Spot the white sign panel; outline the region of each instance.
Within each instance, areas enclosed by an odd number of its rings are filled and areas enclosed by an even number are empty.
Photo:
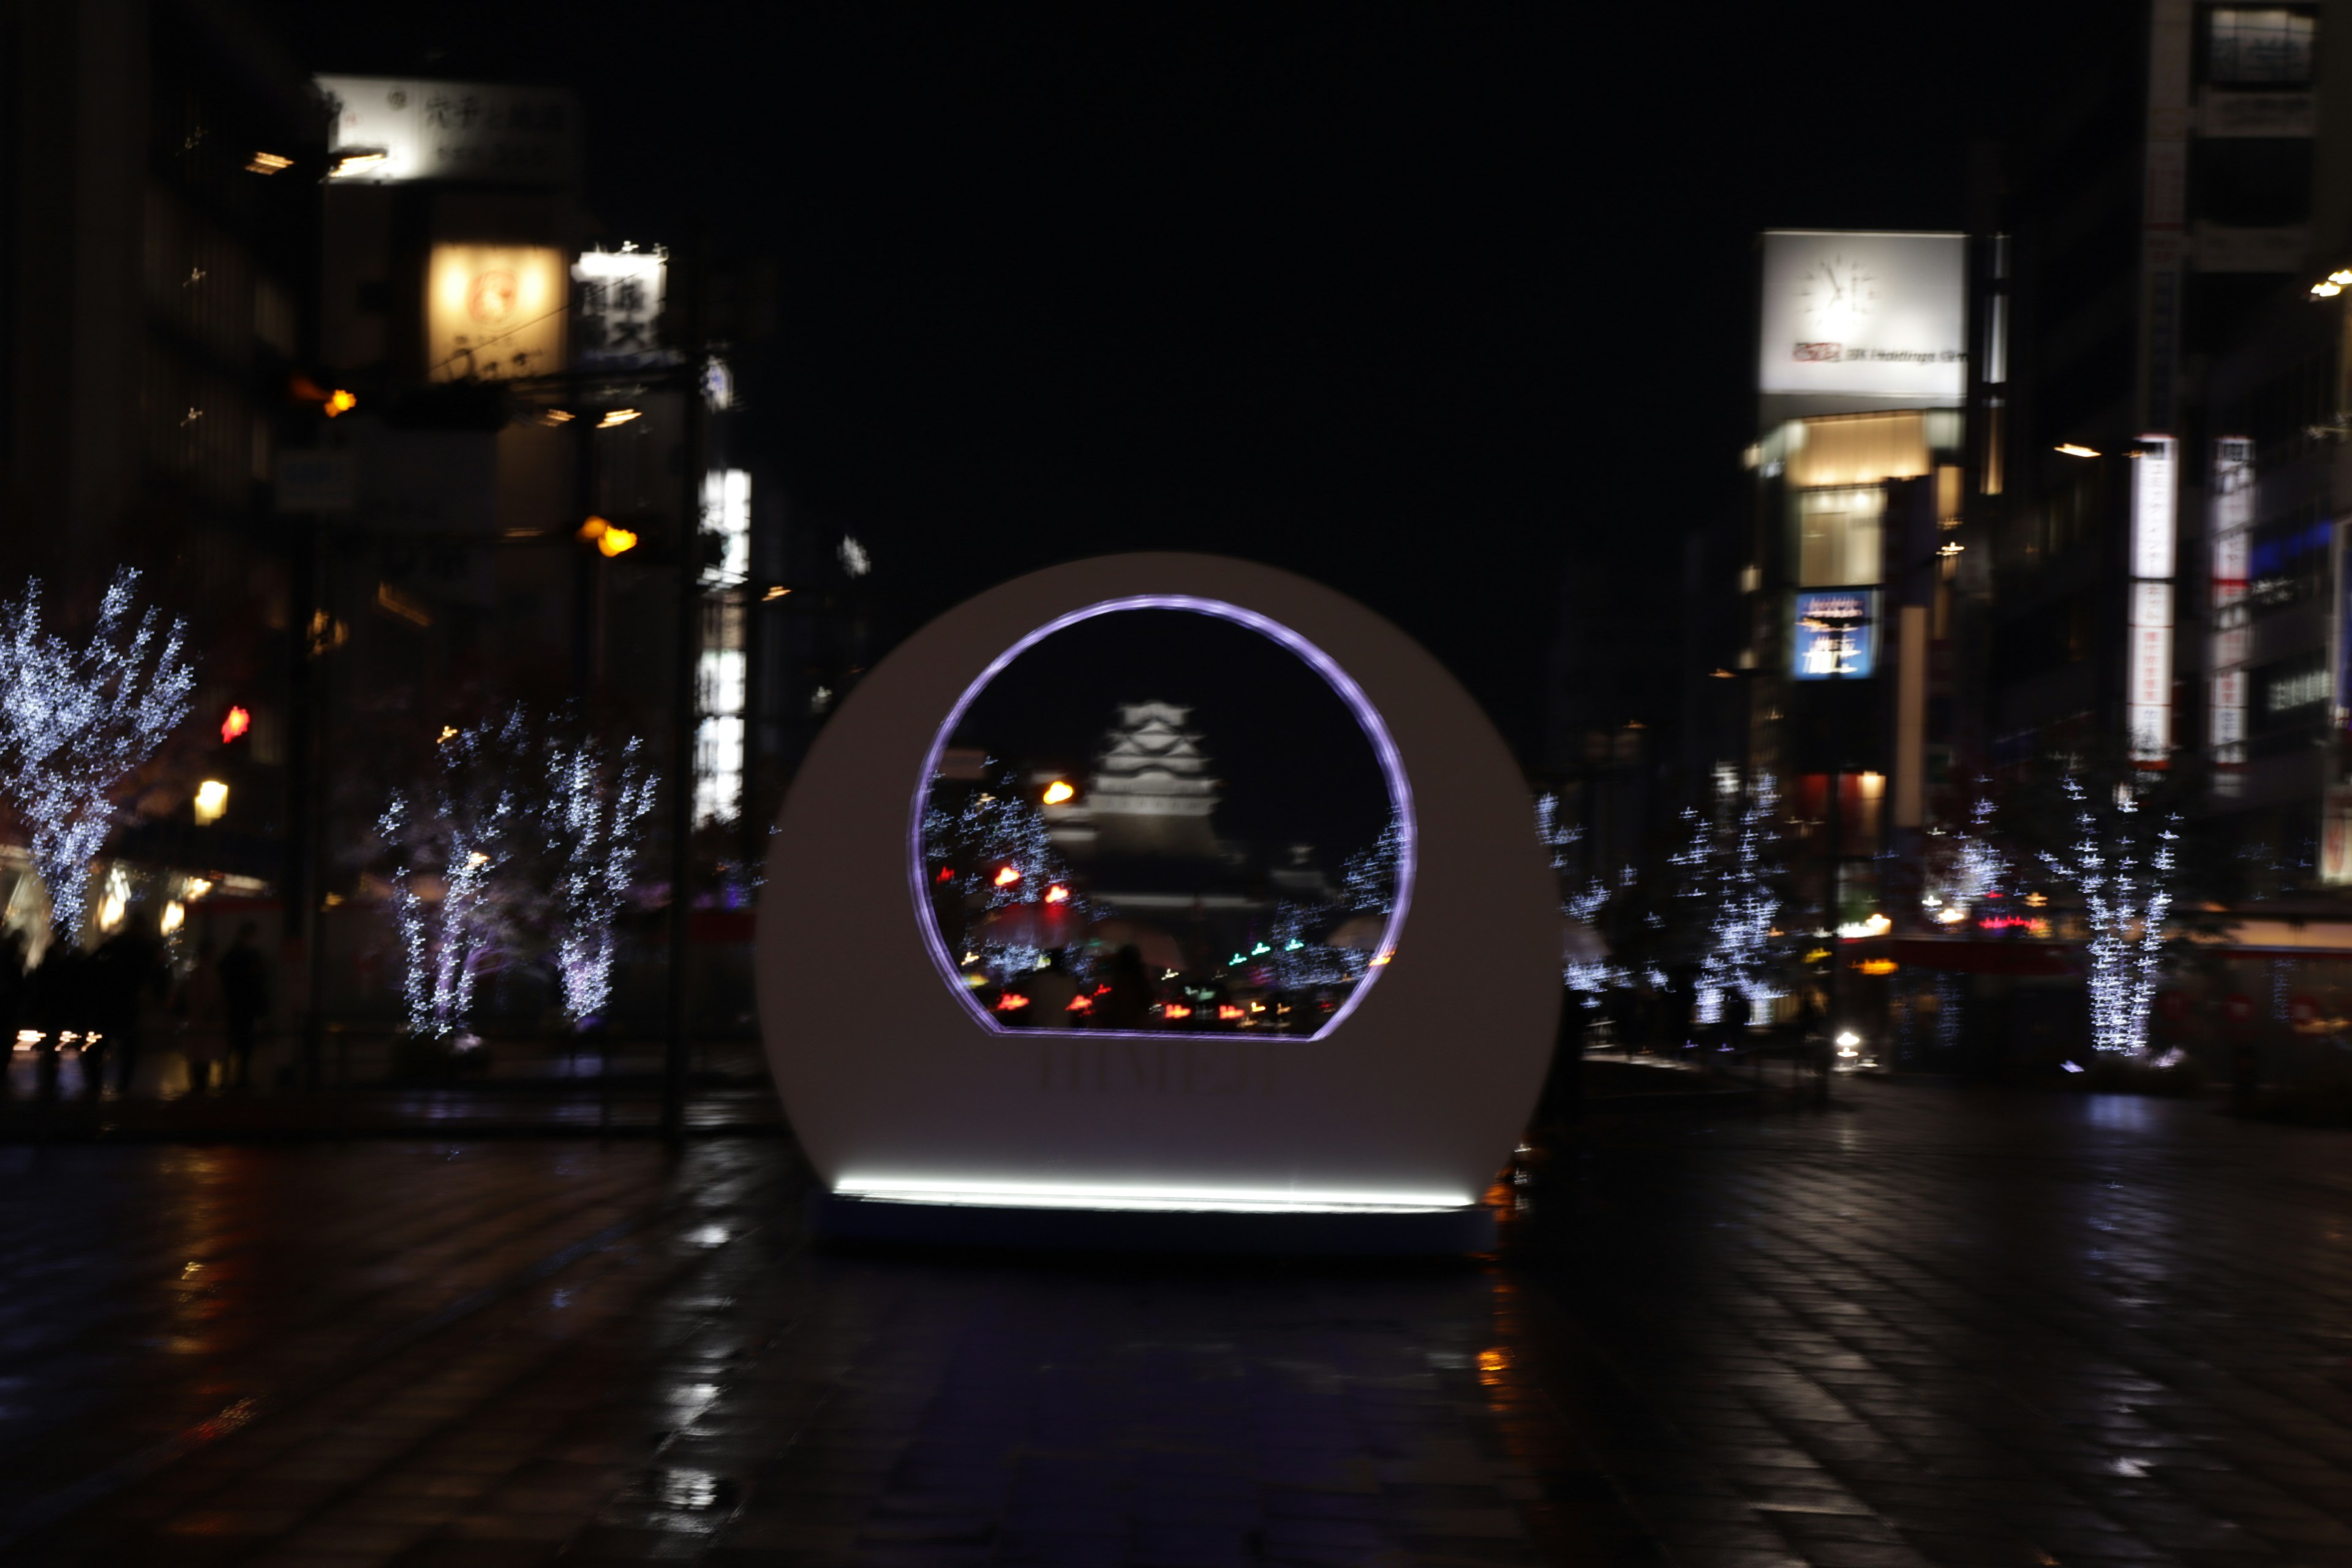
[[[2254,500],[2253,442],[2246,437],[2228,437],[2216,441],[2211,482],[2210,639],[2208,667],[2212,670],[2209,740],[2216,764],[2232,765],[2244,763],[2246,691],[2247,605],[2250,531]]]
[[[2172,676],[2171,650],[2173,604],[2173,585],[2164,582],[2137,582],[2132,584],[2126,683],[2126,721],[2131,756],[2135,762],[2163,763],[2170,748],[2169,699]]]
[[[2174,574],[2176,527],[2176,465],[2174,439],[2166,436],[2143,436],[2134,467],[2131,537],[2133,577],[2144,579],[2169,579]]]
[[[1766,395],[1851,395],[1858,406],[1958,405],[1964,398],[1966,380],[1966,258],[1963,235],[1769,230],[1765,235],[1758,390]]]
[[[619,252],[593,251],[581,255],[572,268],[573,307],[582,363],[588,368],[645,369],[674,359],[661,349],[656,331],[665,299],[666,258],[661,251],[629,250]]]
[[[424,180],[454,180],[542,185],[573,184],[579,173],[579,107],[575,95],[564,89],[366,77],[321,76],[317,85],[332,101],[335,116],[330,139],[336,179],[341,183],[402,183]]]

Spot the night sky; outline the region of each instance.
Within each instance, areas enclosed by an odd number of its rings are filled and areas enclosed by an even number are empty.
[[[1423,640],[1476,692],[1512,742],[1532,755],[1563,573],[1603,571],[1614,598],[1670,611],[1683,536],[1742,502],[1737,455],[1752,432],[1753,232],[1762,226],[1959,227],[1968,145],[2032,92],[2035,72],[2089,69],[2123,33],[2102,28],[2117,5],[1816,4],[1800,6],[920,7],[886,5],[331,7],[265,5],[316,68],[565,81],[586,96],[593,205],[611,239],[673,240],[703,221],[722,247],[775,256],[785,290],[780,368],[750,388],[799,500],[864,540],[901,629],[1029,567],[1121,548],[1177,547],[1231,552],[1302,571],[1366,600]]]
[[[1346,856],[1373,845],[1389,814],[1387,793],[1374,753],[1348,709],[1322,679],[1290,653],[1255,632],[1208,616],[1174,611],[1141,611],[1099,616],[1057,633],[1024,653],[973,702],[954,741],[983,748],[1003,762],[1069,768],[1082,784],[1120,701],[1164,700],[1192,707],[1189,719],[1225,789],[1213,822],[1220,837],[1250,840],[1280,863],[1282,845],[1308,842],[1334,877]]]

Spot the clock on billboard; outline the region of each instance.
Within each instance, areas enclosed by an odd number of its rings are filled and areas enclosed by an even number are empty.
[[[1965,395],[1965,237],[1952,234],[1782,231],[1766,233],[1758,389],[1766,395],[1801,395],[1815,400],[1803,412],[1835,412],[1819,399],[1847,399],[1853,410],[1958,405]]]

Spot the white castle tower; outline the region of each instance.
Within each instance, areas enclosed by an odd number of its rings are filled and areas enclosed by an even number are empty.
[[[1199,734],[1186,726],[1190,707],[1151,701],[1119,705],[1090,784],[1088,801],[1097,853],[1111,857],[1139,855],[1216,859],[1221,852],[1210,819],[1220,797],[1221,781],[1211,775]]]

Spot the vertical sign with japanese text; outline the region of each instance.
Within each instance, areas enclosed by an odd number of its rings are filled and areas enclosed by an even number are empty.
[[[2168,435],[2143,435],[2133,460],[2130,549],[2133,581],[2130,585],[2126,684],[2126,727],[2130,756],[2137,764],[2164,766],[2171,746],[2170,703],[2174,610],[2172,577],[2176,551],[2176,442]]]
[[[2210,486],[2210,607],[2209,744],[2216,770],[2215,793],[2231,795],[2239,781],[2232,771],[2245,763],[2247,675],[2249,542],[2254,500],[2253,442],[2243,437],[2224,437],[2216,441]]]

